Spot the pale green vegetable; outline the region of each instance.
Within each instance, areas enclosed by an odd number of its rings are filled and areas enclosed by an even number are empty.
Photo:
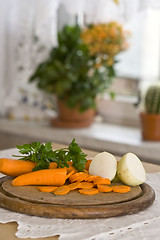
[[[113,180],[116,174],[117,168],[117,161],[115,157],[110,153],[106,152],[102,152],[102,153],[97,154],[93,159],[90,165],[89,170],[89,174],[92,175],[97,175],[106,178],[108,178],[110,181]]]
[[[117,174],[121,181],[127,185],[134,186],[139,185],[145,182],[146,180],[146,173],[142,163],[138,157],[135,154],[131,153],[127,153],[121,158],[118,164],[117,170]]]

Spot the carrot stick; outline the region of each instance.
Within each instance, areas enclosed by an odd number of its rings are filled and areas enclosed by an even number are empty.
[[[32,171],[32,170],[36,165],[37,164],[31,161],[18,160],[14,159],[4,158],[0,158],[0,172],[4,174],[9,176],[16,177],[18,176]]]
[[[120,193],[125,193],[130,191],[132,189],[128,186],[124,185],[115,185],[117,186],[112,186],[113,192]]]
[[[102,184],[110,185],[111,183],[109,179],[100,177],[95,179],[94,178],[93,182],[95,185]]]
[[[58,187],[54,186],[41,186],[36,188],[38,189],[38,190],[42,192],[52,192]]]
[[[78,188],[86,189],[90,189],[94,187],[94,184],[90,182],[81,182],[80,187]]]
[[[46,169],[40,170],[33,172],[27,173],[19,176],[12,181],[12,185],[15,186],[33,185],[47,185],[60,186],[64,184],[66,180],[66,176],[67,170],[64,168],[59,168],[57,169]]]
[[[65,185],[60,187],[59,187],[53,191],[54,194],[59,195],[64,195],[68,193],[70,191],[69,186]]]
[[[90,189],[81,189],[78,191],[82,194],[87,195],[93,195],[98,193],[98,189],[96,188],[92,188]]]
[[[80,187],[81,183],[82,182],[75,182],[68,185],[68,186],[70,190],[74,190]]]
[[[97,187],[100,193],[101,192],[111,192],[112,191],[112,187],[109,186],[104,184],[98,184]]]

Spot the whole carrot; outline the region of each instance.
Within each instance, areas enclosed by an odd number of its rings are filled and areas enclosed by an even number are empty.
[[[56,169],[46,169],[40,170],[33,172],[27,173],[19,176],[12,181],[12,185],[15,186],[33,185],[46,185],[61,186],[65,183],[66,179],[67,171],[65,168],[60,168]]]
[[[32,171],[32,170],[36,165],[37,164],[31,161],[18,160],[14,159],[4,158],[0,158],[0,172],[4,174],[9,176],[16,177],[22,174],[24,174]]]

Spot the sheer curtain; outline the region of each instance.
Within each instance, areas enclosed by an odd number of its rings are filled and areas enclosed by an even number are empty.
[[[12,107],[18,103],[20,94],[20,90],[30,91],[34,88],[27,84],[28,78],[35,67],[39,62],[47,56],[49,50],[52,46],[56,44],[57,22],[57,14],[58,0],[47,0],[47,5],[45,0],[0,0],[0,72],[0,114],[3,115]]]
[[[132,1],[128,0],[120,0],[118,5],[111,0],[41,0],[0,0],[0,79],[0,115],[5,115],[10,108],[16,106],[19,101],[21,91],[25,91],[34,92],[38,90],[27,83],[29,77],[36,65],[46,57],[51,47],[57,44],[56,34],[58,26],[61,26],[68,23],[74,23],[76,14],[78,17],[78,23],[82,26],[87,23],[105,22],[115,20],[127,24],[127,22],[131,21],[133,17],[141,11],[148,8],[148,6],[155,8],[160,6],[160,0],[136,0]],[[60,6],[65,11],[57,11]]]

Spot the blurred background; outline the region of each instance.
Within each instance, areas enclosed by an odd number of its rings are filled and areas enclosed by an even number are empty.
[[[128,151],[134,151],[147,161],[151,160],[151,154],[154,154],[153,160],[157,162],[159,158],[160,142],[146,142],[142,140],[139,114],[141,110],[140,103],[139,93],[144,92],[147,87],[160,79],[160,0],[121,0],[117,1],[111,0],[46,0],[0,0],[0,114],[0,149],[4,149],[14,147],[18,144],[28,143],[34,141],[50,141],[68,144],[74,136],[81,146],[97,150],[106,150],[111,151],[116,154],[122,154]],[[111,99],[107,91],[104,94],[97,97],[97,105],[96,116],[91,126],[83,128],[63,128],[55,126],[51,126],[50,119],[57,116],[57,106],[54,94],[48,94],[37,88],[36,83],[30,84],[29,79],[39,64],[47,58],[52,48],[58,46],[57,33],[62,30],[65,25],[73,25],[78,24],[82,29],[91,24],[108,23],[114,21],[123,26],[129,33],[128,43],[129,47],[117,55],[117,62],[115,66],[116,74],[113,84],[110,86],[110,90],[114,92],[114,100]]]

